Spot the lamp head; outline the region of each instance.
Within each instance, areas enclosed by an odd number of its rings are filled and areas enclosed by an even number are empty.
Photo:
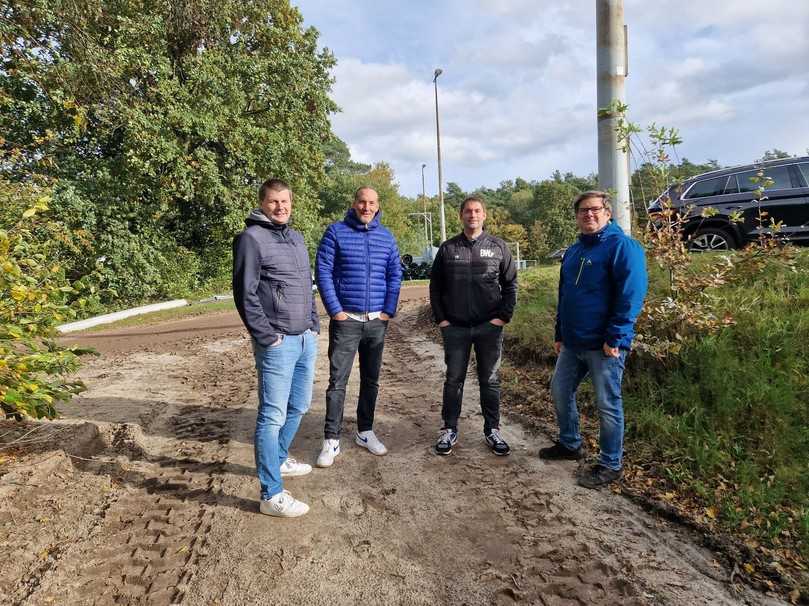
[[[436,68],[434,72],[434,82],[443,72],[444,71],[440,68]]]

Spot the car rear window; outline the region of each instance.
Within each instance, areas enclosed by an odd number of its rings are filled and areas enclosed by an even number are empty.
[[[720,177],[698,181],[689,189],[684,197],[688,199],[695,198],[699,198],[724,194],[725,186],[728,180],[727,176]]]
[[[765,188],[765,190],[783,189],[787,189],[792,187],[788,166],[778,166],[764,169],[764,176],[768,177],[773,180],[773,183]],[[742,193],[757,190],[761,183],[753,180],[757,177],[760,170],[753,170],[737,174],[739,189]]]
[[[802,174],[804,178],[805,185],[809,186],[809,163],[802,163],[798,165]]]

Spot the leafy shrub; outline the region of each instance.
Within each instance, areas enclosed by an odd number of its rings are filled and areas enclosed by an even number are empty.
[[[86,286],[79,282],[71,285],[65,275],[64,258],[90,244],[84,235],[71,232],[47,216],[51,190],[30,184],[15,184],[0,180],[0,298],[0,408],[6,416],[41,418],[56,416],[56,402],[67,400],[84,389],[82,383],[67,377],[79,367],[78,356],[83,350],[62,347],[54,339],[56,325],[75,315],[75,310],[87,305],[87,300],[77,296]]]

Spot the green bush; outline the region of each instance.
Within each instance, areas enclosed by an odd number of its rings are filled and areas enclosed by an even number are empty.
[[[809,255],[803,253],[796,267],[766,272],[767,280],[747,280],[720,288],[716,294],[726,312],[733,314],[735,323],[712,336],[687,340],[679,356],[664,366],[648,365],[643,372],[626,373],[626,402],[629,438],[664,456],[673,465],[672,473],[688,487],[697,490],[699,484],[715,484],[720,477],[728,489],[717,496],[724,521],[731,525],[737,523],[738,508],[757,511],[760,523],[748,520],[752,532],[772,541],[783,531],[799,533],[804,555],[809,557],[809,532],[799,521],[809,515],[809,359],[805,352],[809,337]],[[794,517],[791,525],[778,521],[781,517]]]
[[[519,291],[518,302],[514,316],[508,327],[506,334],[512,355],[516,354],[519,358],[541,361],[555,355],[553,348],[559,269],[558,265],[533,268],[519,273]]]
[[[688,334],[663,359],[637,350],[633,355],[624,382],[628,448],[635,463],[653,461],[672,484],[716,509],[718,522],[774,546],[795,544],[805,558],[809,556],[809,357],[805,352],[809,337],[809,251],[799,251],[792,263],[765,258],[753,272],[739,271],[738,277],[705,292],[712,315],[733,318],[709,335]],[[533,349],[535,360],[550,363],[556,301],[557,267],[521,272],[519,304],[508,332],[518,353]],[[649,300],[663,299],[671,286],[666,275],[651,264]],[[686,272],[710,272],[721,259],[712,255],[691,256]],[[754,252],[745,251],[735,256],[733,262],[744,262]]]
[[[38,418],[55,416],[57,402],[68,400],[83,389],[82,382],[67,378],[78,369],[80,349],[61,347],[54,339],[56,325],[74,316],[74,310],[86,306],[86,300],[77,297],[85,287],[82,283],[71,284],[66,277],[63,260],[89,243],[48,216],[51,190],[30,184],[15,184],[0,180],[0,408],[5,416]]]

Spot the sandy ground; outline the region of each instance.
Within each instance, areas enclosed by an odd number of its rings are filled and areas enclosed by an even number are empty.
[[[341,454],[332,468],[287,480],[286,487],[312,507],[303,519],[277,519],[259,515],[252,449],[256,397],[254,368],[248,340],[235,312],[83,336],[77,340],[102,352],[81,371],[89,390],[64,409],[64,420],[27,426],[29,445],[0,467],[0,604],[181,604],[185,605],[296,604],[538,604],[549,605],[682,604],[780,604],[775,600],[729,582],[730,574],[684,530],[649,515],[625,499],[608,491],[589,491],[574,485],[575,463],[546,464],[537,458],[537,449],[550,443],[548,436],[531,434],[505,412],[503,433],[514,449],[511,457],[495,458],[484,445],[474,372],[469,375],[458,444],[449,458],[431,453],[439,426],[443,353],[417,322],[418,308],[426,302],[424,288],[406,289],[402,313],[390,324],[375,429],[391,452],[378,458],[353,444],[357,387],[356,368],[349,389]],[[327,372],[325,322],[313,401],[291,451],[299,460],[314,463],[321,442]],[[3,424],[0,435],[7,442],[23,430]]]

